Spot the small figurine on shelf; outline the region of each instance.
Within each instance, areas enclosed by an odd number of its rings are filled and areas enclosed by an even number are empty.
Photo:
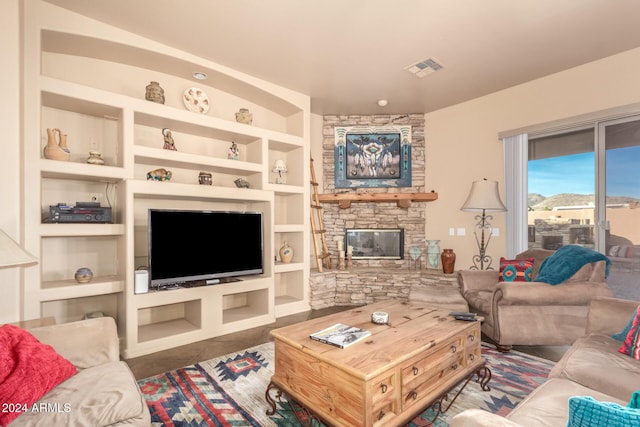
[[[163,148],[169,150],[173,151],[177,151],[172,135],[171,130],[167,128],[163,128],[162,133],[164,137],[164,144]]]
[[[90,151],[89,154],[87,161],[88,164],[100,165],[104,165],[105,164],[104,160],[101,156],[101,153],[97,151]]]
[[[172,176],[172,172],[163,168],[159,168],[148,172],[147,175],[147,180],[162,181],[167,181],[171,180]]]
[[[237,188],[250,188],[250,186],[249,182],[245,179],[241,177],[239,178],[237,178],[234,182]]]
[[[239,149],[237,145],[233,140],[232,143],[232,144],[229,149],[228,154],[228,159],[237,160],[239,159]]]

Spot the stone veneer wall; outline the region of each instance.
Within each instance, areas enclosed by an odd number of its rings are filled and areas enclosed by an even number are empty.
[[[424,114],[407,114],[405,115],[333,116],[324,116],[323,131],[323,193],[344,193],[348,192],[365,193],[388,193],[425,192],[425,161]],[[336,189],[334,183],[334,126],[383,126],[385,125],[410,125],[412,133],[412,187],[400,188]],[[408,248],[413,245],[424,247],[426,218],[425,213],[426,202],[413,202],[409,208],[400,208],[394,203],[353,203],[349,209],[340,209],[336,203],[323,203],[323,219],[329,251],[337,255],[337,241],[344,241],[344,228],[404,228],[404,260],[354,260],[354,267],[373,267],[396,268],[408,267]]]
[[[316,309],[338,305],[362,305],[386,299],[408,300],[412,286],[443,284],[443,275],[433,270],[412,270],[409,264],[408,249],[413,245],[418,245],[425,251],[426,202],[412,202],[410,208],[400,208],[394,203],[371,203],[353,202],[350,208],[340,209],[336,203],[323,203],[323,220],[329,249],[333,256],[333,270],[312,271],[310,282],[311,308]],[[406,115],[324,116],[323,131],[323,193],[349,192],[364,193],[386,193],[427,192],[425,185],[425,159],[424,114],[404,114]],[[412,187],[402,188],[336,189],[334,183],[334,126],[381,126],[385,125],[411,125],[412,135]],[[344,239],[344,228],[405,228],[404,260],[354,260],[352,269],[336,271],[337,255],[337,242]],[[444,280],[446,285],[452,285],[456,278],[450,276]]]

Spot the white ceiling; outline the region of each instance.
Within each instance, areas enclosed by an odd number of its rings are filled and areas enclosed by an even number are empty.
[[[426,113],[640,46],[640,1],[635,0],[105,0],[46,0],[52,3],[288,88],[310,95],[314,114]],[[420,80],[403,68],[428,58],[435,58],[445,68]],[[383,108],[376,104],[377,99],[388,99],[388,106]]]

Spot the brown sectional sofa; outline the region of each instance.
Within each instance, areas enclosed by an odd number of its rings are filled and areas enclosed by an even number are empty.
[[[566,426],[568,418],[568,398],[574,396],[590,396],[599,401],[617,403],[624,406],[630,401],[633,392],[640,389],[640,361],[617,351],[622,343],[610,337],[623,329],[638,306],[640,302],[604,297],[598,297],[593,300],[589,307],[586,335],[582,336],[574,343],[550,372],[549,380],[539,387],[524,400],[510,413],[504,417],[476,409],[467,410],[455,416],[450,423],[450,427],[513,427],[517,426],[538,427]]]

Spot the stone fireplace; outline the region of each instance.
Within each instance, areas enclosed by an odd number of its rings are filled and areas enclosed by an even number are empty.
[[[426,270],[426,201],[413,201],[401,207],[394,201],[351,202],[347,209],[336,203],[323,203],[323,219],[328,247],[332,255],[333,267],[322,272],[312,271],[310,287],[311,291],[311,307],[315,309],[337,305],[356,305],[367,304],[386,299],[408,300],[412,288],[445,286],[449,288],[456,283],[455,275],[444,275],[441,270]],[[425,163],[424,114],[407,114],[403,115],[338,116],[325,116],[323,126],[323,157],[322,168],[323,186],[319,193],[333,195],[340,193],[374,194],[387,193],[425,193],[432,190],[425,188]],[[334,183],[334,128],[345,126],[385,126],[390,125],[411,125],[411,150],[412,172],[411,187],[383,188],[336,189]],[[365,256],[353,258],[353,267],[343,270],[337,270],[337,255],[340,242],[346,250],[345,234],[348,229],[369,230],[402,230],[403,240],[401,246],[402,255],[397,257],[371,257]],[[423,253],[421,268],[416,269],[407,252],[413,246],[419,246]]]
[[[325,116],[323,124],[323,183],[322,193],[409,193],[426,191],[424,169],[425,161],[424,114],[405,114],[407,115]],[[348,189],[336,189],[334,183],[334,127],[339,126],[385,126],[388,125],[411,125],[412,186],[396,188],[372,188],[352,190]],[[404,239],[402,243],[403,251],[401,258],[391,259],[386,257],[354,259],[354,267],[400,268],[408,268],[409,263],[408,250],[411,246],[417,245],[424,249],[426,220],[425,215],[426,202],[412,202],[408,208],[401,208],[394,202],[362,202],[353,204],[348,208],[344,209],[333,203],[323,203],[323,218],[327,241],[330,251],[337,254],[338,241],[345,241],[345,229],[403,229]]]

